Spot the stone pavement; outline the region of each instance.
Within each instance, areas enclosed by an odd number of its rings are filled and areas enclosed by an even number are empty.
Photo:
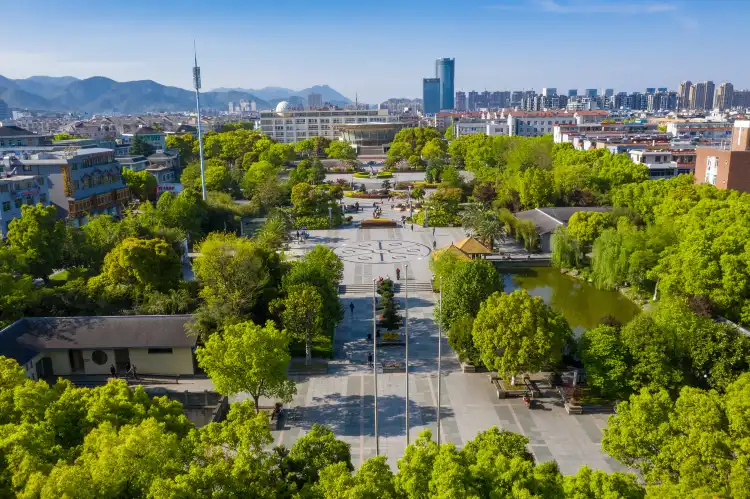
[[[350,444],[355,467],[375,454],[374,421],[374,375],[366,360],[372,345],[366,338],[373,328],[372,294],[367,286],[379,276],[395,278],[395,270],[408,263],[410,281],[429,282],[431,275],[428,265],[430,255],[420,250],[403,259],[404,249],[419,244],[432,248],[432,229],[406,227],[395,229],[359,229],[351,227],[328,231],[311,231],[311,237],[303,246],[308,249],[319,243],[331,245],[339,254],[346,248],[355,250],[345,253],[344,284],[357,290],[340,296],[346,311],[345,319],[336,330],[334,343],[335,353],[326,376],[297,377],[298,392],[290,406],[290,418],[283,430],[273,432],[276,443],[290,446],[316,423],[327,424],[338,437]],[[583,464],[607,471],[624,470],[623,466],[601,452],[600,442],[607,415],[568,415],[555,399],[543,399],[543,409],[528,410],[520,399],[499,400],[486,374],[466,374],[461,372],[457,358],[443,337],[441,421],[443,442],[451,442],[460,447],[478,432],[495,426],[525,435],[530,439],[529,447],[538,461],[556,460],[564,474],[574,474]],[[412,442],[424,428],[429,428],[437,439],[437,350],[438,331],[432,315],[437,295],[425,291],[409,292],[409,395],[410,435]],[[394,469],[406,446],[405,417],[405,373],[381,373],[377,375],[380,454],[386,455]],[[464,238],[461,228],[439,228],[434,232],[438,248]],[[378,348],[378,360],[404,360],[404,345]],[[391,213],[386,202],[384,217],[399,218],[401,213]],[[402,293],[396,296],[404,310],[406,296]],[[365,209],[357,218],[366,218],[370,202]],[[349,313],[349,302],[355,305],[354,314]]]

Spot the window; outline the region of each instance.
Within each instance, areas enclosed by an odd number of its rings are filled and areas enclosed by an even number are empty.
[[[714,156],[709,156],[706,161],[706,169],[705,182],[716,186],[716,182],[718,163],[718,158]]]
[[[148,348],[148,354],[172,354],[174,349],[170,348]]]
[[[10,210],[11,208],[11,203],[8,201],[6,201],[2,203],[2,210],[5,212]]]
[[[104,351],[100,350],[96,350],[92,352],[92,356],[91,357],[93,362],[98,365],[103,365],[107,363],[108,357],[106,353]]]

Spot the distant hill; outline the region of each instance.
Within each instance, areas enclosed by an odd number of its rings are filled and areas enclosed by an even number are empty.
[[[195,96],[193,91],[176,87],[166,86],[150,80],[122,82],[99,76],[80,80],[73,77],[56,77],[36,76],[25,79],[13,80],[0,75],[0,99],[5,100],[10,107],[54,111],[73,111],[95,113],[115,113],[132,114],[144,112],[170,112],[192,110],[195,105]],[[213,108],[226,109],[229,102],[238,102],[243,99],[256,101],[258,109],[269,109],[273,106],[266,100],[249,92],[241,91],[227,91],[223,92],[205,92],[201,94],[203,106]]]
[[[347,104],[352,102],[351,100],[328,85],[315,85],[315,86],[299,90],[295,90],[283,87],[266,87],[259,89],[225,88],[218,88],[213,90],[216,92],[224,92],[235,91],[251,93],[263,99],[273,102],[278,102],[286,100],[297,105],[300,101],[292,98],[297,97],[302,99],[301,105],[306,105],[309,94],[314,92],[321,94],[324,102],[328,102],[339,105]]]

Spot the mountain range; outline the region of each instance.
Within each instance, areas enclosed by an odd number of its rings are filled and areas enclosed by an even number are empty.
[[[83,79],[67,76],[60,77],[34,76],[24,79],[10,79],[0,75],[0,98],[13,108],[49,111],[64,111],[96,113],[101,114],[110,113],[133,114],[145,112],[172,112],[192,110],[196,104],[194,91],[160,84],[151,80],[120,82],[100,76]],[[341,106],[351,101],[327,85],[321,85],[298,91],[277,87],[268,87],[257,90],[235,89],[219,89],[201,94],[203,108],[226,109],[229,102],[237,103],[241,100],[255,101],[258,109],[270,109],[284,99],[295,105],[306,105],[309,92],[321,93],[324,100]]]

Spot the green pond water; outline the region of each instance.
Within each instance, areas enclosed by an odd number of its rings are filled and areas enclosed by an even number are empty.
[[[507,269],[501,271],[505,291],[510,292],[522,288],[527,290],[531,295],[540,297],[552,308],[563,315],[576,335],[599,324],[604,316],[613,316],[622,324],[631,320],[640,310],[638,306],[618,292],[599,290],[591,283],[561,274],[557,269],[546,267]]]

